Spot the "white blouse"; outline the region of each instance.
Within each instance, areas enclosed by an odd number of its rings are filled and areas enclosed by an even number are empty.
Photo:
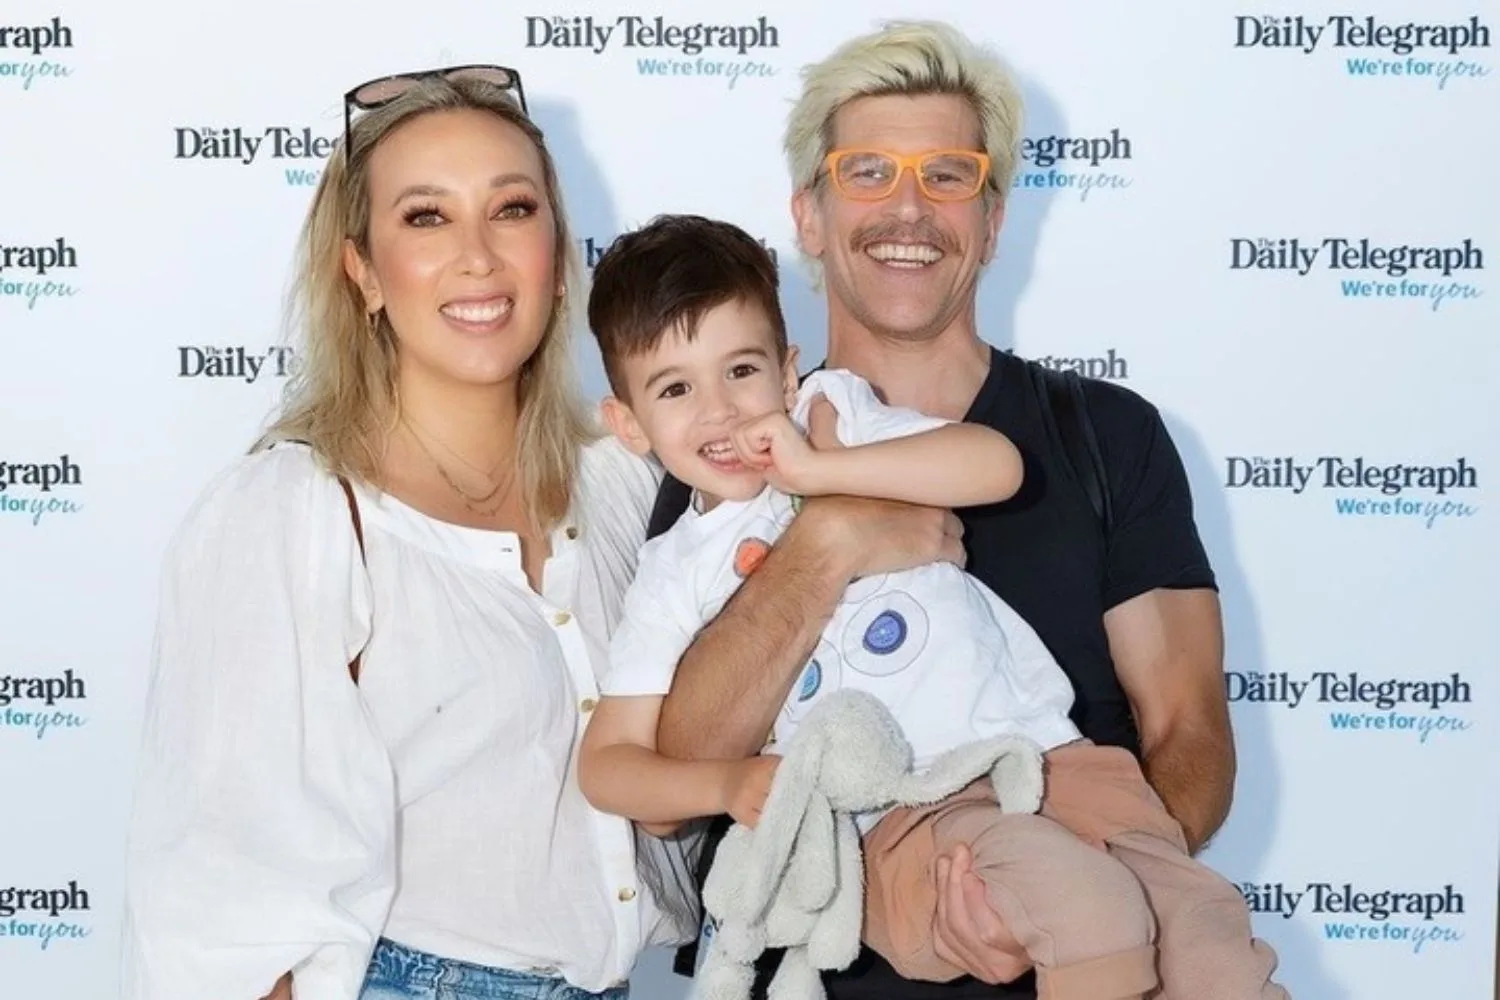
[[[577,787],[577,752],[658,484],[653,469],[609,439],[586,448],[572,513],[554,535],[539,597],[526,583],[517,536],[437,522],[391,497],[357,486],[368,561],[362,563],[343,490],[302,445],[282,445],[242,460],[208,488],[173,541],[164,578],[125,893],[125,999],[260,998],[281,973],[293,968],[297,1000],[355,1000],[375,941],[381,935],[415,948],[477,964],[557,974],[592,992],[623,982],[643,945],[687,939],[696,928],[668,920],[636,870],[633,832],[627,821],[592,810]],[[346,664],[363,648],[359,686],[351,684]]]

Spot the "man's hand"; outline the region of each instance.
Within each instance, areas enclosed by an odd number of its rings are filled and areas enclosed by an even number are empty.
[[[731,763],[727,770],[726,779],[723,791],[723,811],[728,813],[737,823],[752,829],[757,826],[773,784],[774,776],[782,759],[778,755],[764,754]]]
[[[833,552],[847,560],[848,580],[901,571],[940,561],[949,562],[961,568],[966,564],[966,554],[962,544],[963,524],[952,511],[874,499],[831,496],[809,498],[789,531],[800,527],[818,536]]]
[[[972,853],[966,845],[957,845],[951,854],[936,858],[937,907],[933,927],[933,944],[936,955],[982,982],[994,985],[1013,981],[1031,968],[1032,963],[1003,920],[989,904],[986,884],[974,871]]]

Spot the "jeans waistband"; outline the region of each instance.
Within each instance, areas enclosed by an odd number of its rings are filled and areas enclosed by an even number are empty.
[[[478,1000],[627,1000],[629,987],[621,986],[595,994],[571,985],[554,974],[487,967],[431,954],[382,938],[377,943],[366,976],[366,986],[390,992],[396,991],[412,1000],[446,1000],[451,997],[474,998]]]

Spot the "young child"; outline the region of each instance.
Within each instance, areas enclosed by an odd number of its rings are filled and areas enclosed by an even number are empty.
[[[869,385],[847,371],[815,371],[800,387],[779,306],[775,265],[763,248],[737,227],[692,216],[665,216],[617,241],[597,265],[588,313],[614,394],[602,407],[610,428],[632,451],[655,458],[695,492],[692,506],[672,529],[646,544],[610,648],[610,665],[581,750],[579,782],[592,804],[663,834],[685,820],[727,812],[746,826],[757,823],[778,759],[680,761],[655,752],[658,715],[681,654],[764,557],[796,513],[799,497],[838,493],[943,507],[989,504],[1010,498],[1022,482],[1022,459],[1008,438],[984,426],[943,421],[881,403]],[[772,746],[789,738],[813,703],[845,685],[871,692],[891,710],[913,748],[916,768],[961,743],[1007,733],[1028,736],[1047,751],[1044,805],[1040,816],[1002,814],[986,781],[934,806],[861,818],[867,879],[864,939],[907,978],[947,982],[962,973],[933,952],[934,859],[960,843],[969,845],[993,906],[1036,967],[1042,1000],[1117,1000],[1153,994],[1177,1000],[1284,998],[1286,992],[1269,981],[1275,956],[1251,937],[1248,910],[1235,887],[1190,858],[1181,834],[1127,751],[1091,745],[1071,723],[1072,685],[1034,631],[999,598],[957,567],[944,563],[858,581],[850,586],[776,721]],[[1155,915],[1170,932],[1157,940]]]

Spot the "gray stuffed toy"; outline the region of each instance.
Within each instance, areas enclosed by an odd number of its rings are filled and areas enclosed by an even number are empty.
[[[936,803],[988,773],[1005,812],[1034,813],[1040,806],[1043,784],[1041,749],[1032,741],[1020,736],[1002,736],[966,744],[941,755],[923,774],[913,773],[913,752],[890,712],[873,695],[846,688],[830,695],[809,714],[787,746],[756,829],[735,824],[722,839],[702,894],[713,937],[695,981],[695,1000],[749,1000],[756,959],[768,948],[785,948],[785,955],[769,989],[768,1000],[824,1000],[820,971],[846,969],[859,952],[864,890],[860,835],[853,816],[871,810]]]

